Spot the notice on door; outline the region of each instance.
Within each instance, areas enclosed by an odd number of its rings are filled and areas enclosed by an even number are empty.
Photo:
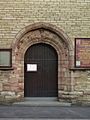
[[[27,64],[27,71],[37,71],[37,64]]]

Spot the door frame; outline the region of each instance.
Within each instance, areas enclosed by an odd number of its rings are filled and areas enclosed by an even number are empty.
[[[36,72],[34,71],[34,74],[33,71],[30,72],[30,71],[29,72],[26,70],[27,68],[26,68],[27,67],[26,64],[30,64],[31,61],[34,62],[31,60],[28,61],[28,59],[30,59],[30,52],[31,52],[31,56],[33,52],[35,52],[34,48],[35,49],[35,46],[37,48],[38,47],[39,49],[44,50],[45,49],[47,51],[46,53],[46,56],[47,56],[48,53],[47,52],[49,52],[53,54],[53,57],[52,56],[50,57],[50,56],[48,56],[50,60],[51,59],[51,62],[52,60],[55,60],[55,64],[54,64],[55,68],[52,66],[53,64],[51,65],[53,69],[55,70],[54,72],[55,72],[55,74],[53,74],[55,76],[51,77],[52,76],[52,73],[49,71],[49,74],[48,75],[52,78],[50,79],[47,78],[47,79],[44,79],[44,81],[43,82],[47,81],[47,83],[48,83],[48,81],[50,82],[49,84],[47,84],[46,86],[49,85],[49,86],[53,86],[55,89],[54,89],[54,92],[53,95],[52,94],[50,94],[50,92],[47,90],[47,93],[49,92],[49,94],[46,95],[45,94],[42,94],[41,97],[44,97],[47,96],[47,97],[50,97],[51,96],[51,97],[57,97],[57,93],[58,93],[58,56],[56,50],[50,45],[49,44],[45,44],[45,43],[42,44],[42,43],[35,44],[31,46],[27,50],[24,57],[24,75],[25,75],[24,77],[24,87],[25,89],[24,89],[24,97],[25,95],[30,95],[29,97],[32,97],[33,96],[35,97],[34,94],[32,94],[33,92],[32,92],[32,89],[31,89],[31,92],[30,91],[29,89],[30,89],[30,86],[31,86],[31,88],[32,88],[33,85],[31,81],[31,85],[28,82],[30,82],[30,81],[27,80],[30,80],[31,79],[26,76],[26,75],[29,75],[30,76],[31,73],[31,76],[36,74],[37,75],[38,73],[37,73],[38,71]],[[34,78],[35,82],[38,81],[38,79],[37,78]],[[52,83],[55,83],[51,85],[50,84],[52,80],[54,81]],[[47,60],[49,59],[46,57],[45,61],[49,62]],[[34,58],[35,56],[38,56],[38,52],[37,55],[36,55],[36,53],[35,53]],[[51,91],[51,87],[50,88],[48,87],[49,90]],[[29,87],[27,91],[26,87]],[[41,61],[39,61],[39,66]],[[37,58],[35,62],[36,64]],[[34,64],[34,63],[31,63],[31,64]],[[42,78],[39,78],[39,80]],[[30,86],[28,86],[28,83]],[[36,97],[39,97],[39,96],[36,96]],[[29,94],[31,93],[32,95]],[[52,57],[53,59],[51,59]],[[48,64],[48,66],[50,65]],[[40,73],[42,73],[42,71]],[[53,79],[55,77],[55,79]],[[40,54],[43,55],[43,54]],[[40,66],[43,67],[43,66]],[[32,52],[32,51],[34,51]],[[32,57],[31,58],[32,59]],[[46,75],[46,76],[48,76]],[[37,84],[35,83],[35,84]],[[43,88],[42,89],[43,90]],[[49,95],[51,95],[49,96]],[[45,47],[45,48],[44,47]],[[44,48],[44,49],[43,49]],[[48,51],[47,51],[48,50]],[[39,51],[40,52],[40,51]],[[42,52],[43,53],[43,52]],[[42,57],[41,57],[42,58]],[[42,59],[41,59],[42,60]],[[45,66],[44,66],[45,67]],[[40,70],[40,69],[39,69]],[[44,76],[45,77],[45,76]],[[36,79],[37,79],[37,80]],[[27,82],[26,82],[27,81]],[[43,84],[44,85],[44,84]],[[45,86],[44,86],[45,87]],[[34,91],[34,90],[33,90]],[[37,90],[36,90],[37,91]],[[40,94],[39,94],[40,95]]]

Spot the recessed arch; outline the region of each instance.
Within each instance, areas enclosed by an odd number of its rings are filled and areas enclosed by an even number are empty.
[[[72,62],[71,57],[72,57],[70,52],[72,52],[72,44],[68,36],[61,30],[54,25],[52,25],[48,23],[36,23],[26,27],[17,34],[14,43],[13,42],[12,47],[13,53],[12,51],[13,57],[13,64],[12,62],[14,69],[15,67],[14,72],[16,75],[17,82],[21,84],[22,82],[23,87],[20,93],[19,91],[18,94],[22,94],[23,97],[24,95],[24,57],[25,53],[29,47],[35,44],[41,43],[45,44],[44,43],[49,45],[53,47],[56,51],[58,56],[58,98],[60,95],[60,91],[70,91],[71,87],[71,74],[69,70],[71,64],[73,64],[70,62]]]

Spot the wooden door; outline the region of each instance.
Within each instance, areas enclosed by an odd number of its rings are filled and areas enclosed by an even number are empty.
[[[33,45],[30,47],[29,47],[25,54],[24,63],[24,96],[27,97],[57,97],[58,93],[58,59],[57,54],[54,48],[47,44],[41,43]]]

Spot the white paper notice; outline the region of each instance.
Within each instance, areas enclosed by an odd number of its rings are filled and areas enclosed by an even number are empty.
[[[37,71],[37,64],[27,64],[27,71]]]
[[[76,61],[76,66],[80,66],[80,61]]]

